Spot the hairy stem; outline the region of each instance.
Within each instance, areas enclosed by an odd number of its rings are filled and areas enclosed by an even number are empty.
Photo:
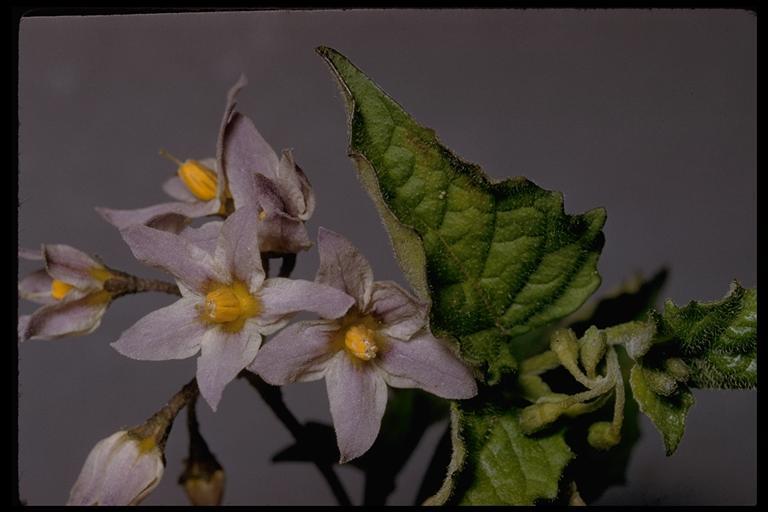
[[[194,378],[184,386],[158,411],[154,414],[143,424],[131,429],[131,432],[143,438],[150,437],[154,437],[156,443],[162,450],[169,434],[174,421],[179,412],[195,398],[199,392],[196,379]]]
[[[243,370],[239,376],[246,378],[251,385],[255,388],[265,402],[298,443],[303,441],[305,434],[304,427],[296,418],[283,401],[281,388],[277,386],[272,386],[263,381],[258,375]],[[319,460],[313,460],[314,463],[326,481],[340,506],[350,506],[351,502],[342,484],[331,465]]]
[[[175,283],[152,279],[147,279],[139,277],[117,270],[109,269],[113,276],[104,282],[104,290],[111,292],[114,298],[129,294],[148,292],[160,292],[181,297],[181,293],[178,287]]]

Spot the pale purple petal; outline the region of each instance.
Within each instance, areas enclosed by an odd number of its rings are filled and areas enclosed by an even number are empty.
[[[362,455],[372,446],[379,432],[387,400],[387,385],[374,366],[355,361],[343,349],[333,358],[326,371],[326,383],[332,418],[337,437],[337,442],[340,454],[340,463],[344,463]]]
[[[163,191],[174,199],[187,203],[191,203],[200,202],[200,200],[195,196],[178,176],[174,176],[165,181],[162,186]]]
[[[291,217],[280,211],[267,213],[265,218],[260,220],[258,225],[259,245],[263,252],[267,252],[283,254],[288,253],[297,253],[301,251],[309,249],[312,245],[307,232],[304,222],[296,218]]]
[[[304,199],[305,208],[303,213],[299,215],[299,219],[305,220],[309,219],[312,215],[315,209],[315,205],[316,203],[314,193],[310,183],[304,171],[296,164],[296,170],[302,192]]]
[[[252,201],[252,183],[253,175],[257,173],[270,178],[275,178],[278,164],[278,158],[271,146],[266,142],[248,117],[236,112],[232,116],[227,126],[224,141],[224,165],[231,194],[237,207],[245,206]]]
[[[63,300],[54,304],[44,306],[36,310],[23,325],[19,324],[19,337],[21,342],[29,339],[55,339],[66,336],[83,335],[92,332],[100,325],[101,319],[109,304],[108,300],[98,300],[93,293],[76,300]]]
[[[204,335],[210,328],[201,320],[198,308],[202,299],[185,297],[170,305],[152,312],[140,319],[131,327],[122,333],[119,339],[111,344],[118,352],[133,359],[144,360],[163,360],[188,358],[196,354],[200,348]]]
[[[82,289],[95,288],[100,288],[102,283],[95,279],[92,273],[94,269],[103,269],[104,267],[90,256],[68,245],[50,244],[43,246],[43,256],[48,274],[53,278]]]
[[[224,160],[225,142],[227,134],[227,128],[236,104],[236,97],[240,90],[248,84],[247,80],[245,76],[241,74],[238,80],[228,91],[225,109],[221,121],[217,139],[215,166],[217,178],[217,197],[223,200],[227,187],[228,181]]]
[[[195,245],[203,249],[210,254],[214,254],[223,222],[221,221],[211,221],[197,228],[188,226],[178,234]]]
[[[217,198],[210,201],[199,201],[194,203],[178,202],[169,202],[138,209],[121,210],[98,207],[94,208],[105,220],[121,230],[137,225],[152,225],[156,227],[173,227],[176,233],[184,227],[185,219],[199,218],[217,213],[221,205]]]
[[[27,331],[31,315],[23,315],[18,317],[17,330],[18,341],[20,342],[25,340],[24,336],[26,331]]]
[[[243,327],[239,332],[228,333],[218,327],[208,331],[203,339],[201,355],[198,359],[197,366],[197,381],[201,394],[215,412],[224,389],[242,370],[252,362],[258,351],[261,344],[261,336],[256,325],[246,321]]]
[[[354,303],[354,299],[345,293],[329,286],[305,280],[295,280],[283,278],[272,278],[265,280],[259,294],[263,310],[257,320],[262,324],[269,324],[279,320],[289,314],[301,311],[309,311],[328,319],[338,318],[344,315]]]
[[[347,239],[337,233],[321,227],[318,234],[318,245],[320,257],[319,269],[315,280],[344,291],[356,299],[358,309],[366,311],[372,293],[373,273],[368,261]]]
[[[38,261],[43,259],[42,253],[42,249],[18,248],[18,257],[24,259],[34,261]]]
[[[388,338],[386,348],[372,362],[383,370],[384,378],[391,387],[408,388],[418,387],[438,396],[451,399],[467,399],[477,394],[477,387],[471,372],[445,344],[426,332],[406,342],[393,338]]]
[[[161,452],[156,446],[146,453],[139,448],[139,442],[124,431],[120,431],[96,444],[89,454],[78,478],[71,491],[67,505],[135,505],[142,501],[157,485],[164,472],[164,465]]]
[[[169,272],[189,287],[198,291],[204,289],[211,281],[220,282],[226,282],[229,278],[228,269],[218,267],[209,253],[180,236],[144,226],[133,226],[121,232],[124,239],[137,259],[149,265],[161,268]]]
[[[234,277],[246,283],[252,292],[258,290],[264,280],[265,276],[261,261],[261,255],[258,242],[258,212],[252,208],[240,208],[230,215],[222,225],[215,251],[215,257],[217,264],[227,268]]]
[[[286,208],[285,212],[297,218],[305,213],[306,209],[305,199],[298,173],[296,171],[296,167],[291,150],[283,150],[282,155],[277,170],[277,175],[276,182],[278,186]]]
[[[292,324],[281,331],[263,346],[248,369],[253,372],[258,374],[267,382],[274,385],[283,385],[288,383],[313,381],[323,377],[328,363],[337,350],[333,346],[333,336],[339,331],[339,325],[333,321],[306,321]]]
[[[50,304],[58,301],[51,296],[51,291],[52,279],[45,270],[41,269],[30,273],[25,276],[19,281],[18,286],[19,295],[23,298],[41,304]]]
[[[408,340],[426,324],[427,318],[427,306],[395,283],[390,281],[378,281],[373,284],[371,299],[368,309],[383,325],[381,332],[386,335],[403,340]]]

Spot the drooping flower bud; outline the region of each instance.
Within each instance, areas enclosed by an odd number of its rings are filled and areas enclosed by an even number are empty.
[[[164,468],[163,453],[152,436],[143,438],[132,431],[121,430],[102,440],[95,445],[88,456],[78,478],[71,491],[68,505],[135,505],[142,501],[158,484],[163,474]]]
[[[214,458],[206,460],[193,460],[192,458],[185,460],[185,469],[180,478],[179,482],[183,487],[188,498],[191,504],[195,506],[217,506],[221,505],[225,484],[225,474],[223,469]]]
[[[599,450],[607,450],[619,444],[621,440],[620,432],[609,422],[604,421],[592,424],[589,428],[587,440],[592,447]]]

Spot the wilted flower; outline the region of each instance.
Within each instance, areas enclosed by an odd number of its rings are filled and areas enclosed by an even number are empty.
[[[150,313],[126,331],[113,345],[119,352],[134,359],[151,360],[180,359],[190,357],[201,351],[197,366],[197,379],[201,394],[215,411],[225,385],[253,360],[261,344],[261,337],[282,328],[291,314],[303,310],[314,312],[329,318],[337,318],[345,314],[354,301],[349,296],[329,286],[308,281],[279,278],[265,279],[254,221],[256,213],[250,207],[236,210],[222,225],[213,255],[178,235],[143,226],[134,226],[123,231],[123,235],[136,258],[148,264],[162,268],[175,276],[183,297],[174,304]]]
[[[229,193],[222,163],[224,131],[233,111],[237,94],[248,82],[242,75],[235,85],[228,92],[226,105],[218,136],[216,159],[188,160],[184,162],[176,161],[178,165],[178,176],[168,179],[162,187],[165,192],[178,201],[161,204],[139,209],[127,210],[119,210],[97,207],[96,210],[109,222],[121,230],[134,225],[146,225],[165,231],[178,232],[186,226],[191,219],[213,215],[227,213]]]
[[[185,460],[185,471],[181,476],[179,482],[183,487],[192,505],[199,506],[219,506],[223,498],[225,479],[225,474],[223,468],[213,459],[209,462],[201,460],[191,459]]]
[[[98,212],[119,229],[141,224],[167,231],[180,232],[192,218],[218,214],[225,217],[235,209],[254,206],[259,224],[259,243],[262,251],[276,254],[295,253],[312,246],[303,223],[311,217],[315,206],[313,191],[305,174],[295,163],[290,150],[283,150],[280,159],[264,139],[247,116],[234,111],[236,94],[248,82],[242,77],[229,92],[225,111],[218,135],[216,159],[180,161],[169,155],[178,165],[178,177],[169,178],[162,188],[178,201],[135,210],[116,210],[97,207]]]
[[[420,388],[444,398],[459,399],[473,397],[478,389],[470,371],[445,344],[430,334],[427,324],[427,307],[392,281],[374,282],[372,270],[364,257],[342,236],[321,228],[318,239],[320,263],[316,281],[339,289],[355,299],[355,304],[343,318],[297,322],[282,331],[263,347],[249,368],[268,382],[275,385],[316,380],[325,378],[332,416],[342,463],[355,458],[368,451],[378,435],[387,400],[387,385],[400,388]]]
[[[22,278],[18,284],[19,295],[23,298],[44,305],[32,314],[19,317],[18,334],[21,341],[33,338],[38,339],[53,339],[70,335],[88,334],[99,326],[103,315],[114,296],[111,292],[104,289],[106,281],[116,276],[103,265],[84,253],[68,245],[42,245],[41,252],[25,249],[19,250],[19,257],[30,260],[43,260],[45,268],[34,271]]]
[[[315,205],[314,195],[306,175],[295,163],[290,150],[284,150],[279,160],[274,151],[258,132],[250,119],[235,111],[225,130],[224,139],[224,166],[230,185],[230,189],[236,209],[254,206],[258,214],[260,247],[263,252],[280,253],[295,253],[311,246],[304,222],[312,215]]]
[[[121,430],[98,442],[89,454],[79,475],[71,491],[68,505],[136,505],[142,500],[157,486],[164,471],[164,459],[162,451],[152,436],[142,437],[132,431]]]

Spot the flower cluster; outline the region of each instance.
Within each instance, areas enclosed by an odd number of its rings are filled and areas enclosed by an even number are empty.
[[[215,412],[227,385],[244,370],[256,373],[272,386],[325,379],[342,464],[364,454],[377,439],[390,388],[420,388],[443,398],[462,399],[476,395],[474,376],[448,345],[431,335],[427,305],[394,282],[374,280],[369,262],[346,238],[320,227],[318,242],[320,264],[314,281],[268,276],[263,264],[265,258],[294,254],[312,247],[305,225],[316,207],[310,182],[287,149],[279,158],[246,116],[235,110],[235,98],[246,82],[243,77],[230,89],[218,137],[215,159],[177,161],[179,175],[166,181],[162,188],[177,201],[135,210],[98,209],[100,214],[117,227],[136,259],[173,275],[179,300],[140,319],[111,344],[121,355],[140,360],[184,359],[197,355],[196,389]],[[104,284],[113,279],[136,279],[108,268],[78,250],[64,245],[45,245],[40,254],[22,250],[20,257],[42,259],[46,266],[19,281],[19,295],[45,305],[19,321],[19,338],[48,338],[89,333],[98,326],[109,302],[126,290]],[[161,444],[145,442],[132,431],[119,431],[94,446],[72,491],[70,504],[136,504],[156,486],[165,466]],[[297,312],[314,313],[320,318],[288,324]],[[224,470],[217,468],[215,501],[220,501]],[[182,479],[191,489],[200,476],[189,468]],[[189,225],[193,218],[219,216],[197,228]]]

